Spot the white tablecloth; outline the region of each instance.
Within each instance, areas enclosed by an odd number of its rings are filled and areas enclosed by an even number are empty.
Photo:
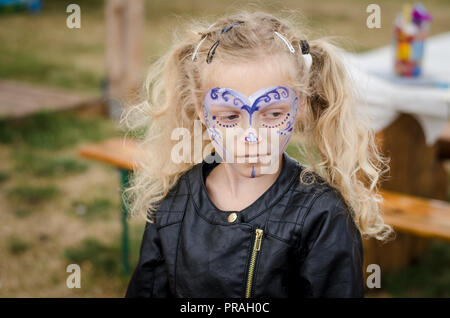
[[[361,54],[344,53],[344,59],[357,88],[357,96],[359,109],[367,114],[371,119],[372,127],[377,131],[382,130],[395,120],[400,113],[408,113],[413,115],[423,127],[427,144],[431,145],[438,139],[450,118],[450,32],[429,38],[425,45],[425,58],[423,62],[423,75],[414,79],[396,77],[393,73],[394,50],[392,45]]]

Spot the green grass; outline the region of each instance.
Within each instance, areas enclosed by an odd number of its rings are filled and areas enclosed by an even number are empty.
[[[6,181],[6,179],[7,181],[9,177],[9,173],[2,171],[0,171],[0,184]]]
[[[307,160],[306,159],[298,150],[296,145],[292,142],[290,142],[286,150],[287,153],[292,157],[299,161],[299,162],[304,164]]]
[[[10,254],[14,255],[18,255],[22,254],[31,248],[31,244],[18,237],[14,236],[11,236],[7,241],[7,248]]]
[[[8,191],[8,195],[10,199],[17,203],[30,205],[39,204],[54,199],[60,195],[60,190],[54,186],[50,185],[40,186],[18,185]]]
[[[450,272],[449,268],[450,260],[450,245],[446,242],[433,242],[427,252],[419,259],[417,263],[395,272],[386,274],[382,280],[383,287],[387,290],[395,297],[450,297]]]
[[[46,0],[42,10],[38,15],[31,15],[26,12],[2,15],[0,21],[0,37],[2,41],[0,48],[0,78],[31,82],[64,88],[68,88],[83,91],[100,91],[101,83],[106,74],[104,63],[104,33],[103,7],[104,1],[98,0],[83,0],[75,2],[81,6],[82,30],[66,28],[66,7],[71,1]]]
[[[117,235],[111,244],[106,244],[93,237],[87,237],[76,246],[65,249],[63,253],[63,258],[72,263],[78,264],[82,268],[87,265],[92,268],[92,276],[87,278],[92,281],[96,279],[96,275],[111,277],[122,280],[122,284],[127,284],[131,275],[131,271],[128,275],[123,275],[122,262],[122,254],[121,237]],[[143,233],[143,225],[138,226],[134,225],[129,227],[129,257],[131,270],[134,270],[138,260],[139,255],[139,251]]]
[[[16,162],[16,170],[19,172],[28,174],[39,177],[51,177],[55,176],[62,177],[83,172],[87,170],[88,164],[71,157],[64,157],[44,156],[32,151],[27,150],[25,151],[19,151],[14,154],[14,159]]]
[[[83,91],[95,91],[100,89],[102,79],[102,75],[88,71],[79,69],[70,64],[66,64],[56,63],[44,57],[40,57],[28,51],[14,51],[4,48],[0,50],[0,78],[8,79],[13,78],[18,81],[33,82],[31,83],[41,84],[43,79],[46,84],[52,86]]]
[[[450,297],[450,243],[436,240],[431,242],[429,247],[425,253],[413,264],[395,271],[381,273],[381,286],[380,290],[369,291],[366,296],[371,297],[376,297],[381,291],[385,296],[386,292],[391,297],[422,297],[426,298],[431,297],[441,297],[446,298]]]
[[[75,114],[48,112],[40,112],[31,116],[18,120],[0,120],[0,143],[7,144],[19,143],[34,148],[57,150],[70,147],[75,145],[82,141],[99,141],[118,134],[112,121],[101,118],[83,118]]]
[[[78,247],[70,248],[66,249],[63,256],[70,262],[81,265],[87,263],[91,263],[95,272],[105,274],[109,276],[115,276],[120,274],[120,249],[118,245],[107,245],[99,241],[98,239],[90,237],[83,240]]]
[[[91,221],[95,218],[110,218],[113,213],[117,214],[121,207],[114,205],[112,201],[106,198],[98,197],[88,201],[75,201],[71,204],[76,214],[87,221]]]
[[[22,218],[30,216],[33,213],[34,209],[29,207],[19,206],[13,210],[13,214],[18,218]]]

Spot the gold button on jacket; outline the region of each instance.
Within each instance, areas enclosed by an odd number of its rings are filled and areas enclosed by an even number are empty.
[[[229,214],[228,218],[228,222],[232,223],[233,222],[237,219],[237,215],[236,213],[232,213],[230,214]]]

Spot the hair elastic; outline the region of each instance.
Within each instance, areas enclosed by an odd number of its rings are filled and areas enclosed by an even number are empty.
[[[308,70],[311,68],[312,62],[312,57],[310,53],[310,48],[309,43],[305,40],[300,40],[300,45],[303,57],[304,57],[305,64]]]
[[[309,43],[305,40],[300,40],[300,46],[301,50],[304,60],[306,66],[308,70],[311,68],[312,62],[312,57],[310,53],[310,48]],[[217,48],[221,40],[217,40],[211,47],[207,54],[206,63],[210,64]],[[275,30],[274,32],[286,45],[292,54],[295,54],[295,49],[287,38]],[[192,61],[194,61],[198,52],[199,48],[205,40],[208,35],[208,33],[203,36],[203,37],[195,49],[192,57]],[[226,33],[236,25],[243,23],[245,21],[238,21],[233,23],[229,26],[223,28],[220,34]],[[209,30],[215,23],[208,28]]]

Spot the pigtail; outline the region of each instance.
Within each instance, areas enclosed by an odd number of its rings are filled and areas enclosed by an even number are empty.
[[[381,200],[377,193],[380,177],[388,170],[387,161],[378,151],[374,139],[374,131],[368,126],[368,122],[363,113],[359,112],[354,101],[351,79],[340,56],[338,48],[325,40],[310,41],[310,52],[313,61],[309,76],[309,92],[306,103],[306,108],[302,117],[302,125],[308,139],[304,144],[304,153],[310,166],[302,172],[302,178],[313,171],[334,187],[339,190],[351,211],[354,220],[360,229],[363,236],[370,236],[384,241],[393,229],[385,224],[381,216],[378,204]]]
[[[192,37],[176,44],[168,52],[153,63],[150,68],[143,89],[143,102],[131,108],[122,115],[122,124],[133,130],[139,129],[138,123],[146,129],[139,146],[141,153],[135,166],[140,168],[135,170],[130,180],[130,185],[124,193],[124,200],[127,204],[130,211],[144,215],[149,222],[153,223],[155,214],[159,205],[163,199],[178,181],[182,174],[194,165],[190,159],[185,162],[175,163],[171,157],[173,147],[181,141],[172,139],[172,134],[175,128],[186,128],[192,132],[195,118],[195,104],[189,79],[192,75],[192,71],[189,67],[190,58],[194,49],[196,38]]]

